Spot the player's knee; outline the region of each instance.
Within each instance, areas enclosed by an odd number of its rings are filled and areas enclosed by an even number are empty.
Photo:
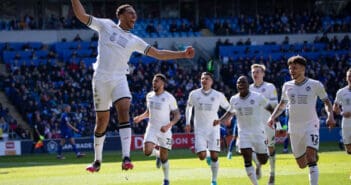
[[[351,149],[349,150],[347,150],[347,154],[351,155]]]
[[[132,127],[131,126],[130,122],[122,122],[120,123],[119,124],[119,129],[128,128]]]
[[[161,158],[161,163],[163,164],[167,162],[168,160],[168,158]]]
[[[302,160],[298,161],[297,162],[297,163],[299,167],[299,168],[303,169],[306,168],[307,165],[305,161],[300,161]]]
[[[271,152],[270,150],[269,156],[271,157],[275,156],[276,152],[274,148]]]
[[[204,160],[206,157],[206,153],[204,152],[200,152],[197,154],[199,159],[202,160]]]
[[[213,162],[217,162],[218,161],[218,157],[211,157],[211,161]]]

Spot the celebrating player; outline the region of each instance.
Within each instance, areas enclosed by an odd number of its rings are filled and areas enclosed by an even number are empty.
[[[284,83],[282,90],[282,96],[280,101],[268,121],[268,125],[273,127],[276,118],[284,111],[287,104],[289,104],[288,108],[289,112],[289,129],[292,151],[300,168],[305,168],[308,164],[309,168],[309,181],[310,185],[318,185],[319,172],[317,164],[318,159],[317,154],[319,147],[319,119],[316,110],[316,98],[319,97],[324,103],[326,111],[328,115],[326,122],[331,127],[335,125],[334,114],[333,116],[332,105],[328,98],[327,94],[321,82],[305,77],[305,73],[307,62],[305,58],[301,56],[293,56],[288,59],[289,72],[291,76],[292,80]]]
[[[276,88],[275,87],[272,83],[266,82],[263,79],[265,75],[265,72],[266,68],[264,65],[260,64],[253,64],[251,67],[251,73],[254,83],[250,85],[250,91],[259,93],[263,95],[269,102],[273,108],[277,105],[278,101]],[[274,185],[275,177],[275,130],[275,126],[272,128],[265,124],[266,125],[265,128],[265,132],[267,136],[269,156],[270,171],[270,175],[268,185]],[[256,173],[258,180],[261,176],[261,169],[256,157],[256,154],[253,154],[253,158],[255,162],[257,167],[256,169]],[[266,123],[269,118],[270,114],[270,112],[266,110],[264,110],[262,114],[262,122]]]
[[[258,161],[262,164],[266,164],[268,159],[267,150],[265,130],[265,122],[263,122],[261,116],[264,110],[273,111],[273,107],[269,103],[268,101],[263,95],[249,90],[249,85],[248,80],[246,76],[240,76],[237,81],[237,89],[239,93],[231,97],[230,101],[231,109],[222,116],[220,120],[215,120],[213,125],[216,125],[231,118],[234,114],[237,118],[238,136],[239,137],[238,146],[239,148],[244,160],[246,172],[252,184],[257,185],[258,183],[254,167],[252,165],[252,155],[254,151],[257,155]]]
[[[148,93],[146,97],[147,110],[142,114],[134,117],[134,122],[138,123],[144,119],[149,117],[149,121],[144,137],[144,148],[143,148],[145,156],[156,156],[156,165],[159,169],[161,166],[164,174],[164,180],[163,185],[169,185],[169,171],[168,154],[168,150],[171,150],[172,144],[172,134],[171,130],[172,126],[178,122],[180,118],[180,112],[179,112],[176,100],[170,93],[164,90],[164,88],[166,81],[166,77],[162,74],[156,74],[153,79],[152,83],[153,87],[153,91]],[[155,147],[157,144],[160,148],[158,151]],[[170,112],[172,115],[172,120],[170,120]]]
[[[99,171],[102,160],[102,152],[106,129],[109,121],[110,113],[109,109],[112,103],[117,110],[119,126],[119,130],[122,146],[122,155],[123,161],[122,166],[122,170],[126,170],[134,168],[130,158],[131,134],[131,130],[129,120],[129,112],[131,99],[131,95],[126,76],[129,72],[128,60],[134,51],[162,60],[166,60],[184,58],[193,58],[195,53],[193,47],[188,47],[183,51],[179,51],[159,50],[151,46],[138,37],[134,35],[129,31],[133,28],[137,18],[136,12],[131,5],[125,4],[118,7],[116,13],[119,23],[115,24],[112,20],[97,18],[87,14],[84,8],[79,0],[71,0],[74,13],[78,19],[92,29],[99,33],[97,62],[94,65],[94,73],[92,83],[95,109],[96,113],[96,123],[94,131],[94,144],[95,158],[93,163],[85,169],[91,172],[95,172]]]
[[[348,84],[348,85],[338,90],[336,94],[336,98],[333,107],[333,109],[336,114],[340,114],[342,117],[342,136],[344,145],[347,153],[351,155],[351,69],[350,67],[347,71],[346,76],[346,80]],[[351,176],[350,174],[350,178],[351,180]]]
[[[211,185],[217,185],[217,177],[219,165],[218,158],[218,154],[220,151],[220,125],[213,125],[213,121],[218,118],[218,112],[220,107],[226,110],[230,108],[229,102],[228,102],[223,93],[212,89],[213,81],[213,77],[211,73],[207,72],[203,72],[201,76],[201,88],[197,89],[190,92],[187,104],[186,111],[186,132],[189,133],[191,129],[190,123],[192,114],[192,110],[194,107],[194,123],[195,145],[195,150],[200,160],[204,160],[206,157],[206,151],[209,150],[211,161],[210,166],[211,164],[212,178]]]

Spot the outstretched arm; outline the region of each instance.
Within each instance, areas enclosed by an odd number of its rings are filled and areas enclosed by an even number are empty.
[[[184,51],[178,51],[164,50],[160,50],[153,47],[150,48],[146,54],[149,56],[153,57],[159,60],[169,60],[176,59],[187,58],[189,59],[194,57],[195,53],[195,52],[194,48],[190,46],[191,47],[187,47]]]
[[[221,122],[229,123],[231,123],[227,121],[235,115],[235,113],[230,113],[232,112],[228,111],[219,119],[215,120],[214,119],[213,126],[219,125]]]
[[[90,15],[86,13],[86,12],[83,6],[80,1],[81,0],[71,0],[72,5],[73,9],[73,11],[75,15],[78,19],[79,20],[84,24],[88,24],[89,19]]]

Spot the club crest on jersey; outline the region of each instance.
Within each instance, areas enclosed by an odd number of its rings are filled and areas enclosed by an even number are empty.
[[[216,99],[213,97],[211,97],[211,101],[214,101]]]
[[[162,98],[161,101],[164,102],[165,100],[165,98]]]
[[[264,89],[263,87],[261,91],[262,93],[266,91],[265,87]]]
[[[110,41],[114,42],[116,39],[117,32],[116,34],[114,31],[110,37]]]
[[[255,100],[251,99],[250,102],[250,104],[254,104],[255,102]]]
[[[311,89],[310,85],[309,87],[308,85],[305,89],[307,90],[305,91],[310,91]]]

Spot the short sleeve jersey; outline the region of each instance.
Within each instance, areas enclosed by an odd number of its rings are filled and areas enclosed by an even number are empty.
[[[202,131],[206,131],[213,128],[213,121],[218,118],[218,112],[220,107],[226,110],[229,110],[230,106],[229,102],[228,102],[223,93],[220,92],[213,89],[208,93],[204,93],[200,87],[199,89],[193,90],[189,95],[188,102],[188,106],[194,107],[194,126],[195,132]]]
[[[98,32],[99,36],[98,45],[98,53],[97,60],[93,67],[96,73],[99,73],[109,75],[114,75],[129,74],[129,68],[128,64],[130,57],[134,51],[144,54],[146,54],[151,45],[148,44],[140,38],[128,31],[122,29],[110,19],[106,19],[96,18],[91,16],[87,25],[88,27]]]
[[[273,83],[263,82],[264,83],[259,86],[256,86],[253,84],[250,85],[250,91],[256,92],[262,94],[269,102],[273,107],[277,105],[278,103],[277,93],[276,88]],[[263,121],[266,121],[270,118],[268,117],[272,114],[269,111],[265,110],[264,110],[262,114],[262,117]]]
[[[147,108],[149,112],[149,126],[155,128],[159,130],[161,127],[170,122],[170,115],[171,111],[177,110],[178,108],[176,100],[173,95],[166,91],[165,90],[162,94],[158,95],[153,91],[147,94],[146,98]]]
[[[288,109],[289,111],[289,122],[291,127],[296,127],[303,126],[312,121],[317,121],[319,120],[318,116],[316,112],[316,101],[318,96],[322,100],[328,99],[328,97],[323,85],[319,81],[311,79],[306,78],[306,80],[300,84],[296,84],[292,81],[285,82],[282,89],[282,96],[281,100],[287,102],[289,105]]]
[[[241,97],[240,98],[239,93],[231,97],[230,102],[231,107],[230,112],[235,114],[236,118],[237,118],[238,134],[240,135],[246,133],[246,134],[257,133],[264,133],[265,126],[265,122],[261,119],[262,113],[265,109],[265,108],[269,103],[267,99],[261,94],[255,92],[251,92],[245,97]]]

